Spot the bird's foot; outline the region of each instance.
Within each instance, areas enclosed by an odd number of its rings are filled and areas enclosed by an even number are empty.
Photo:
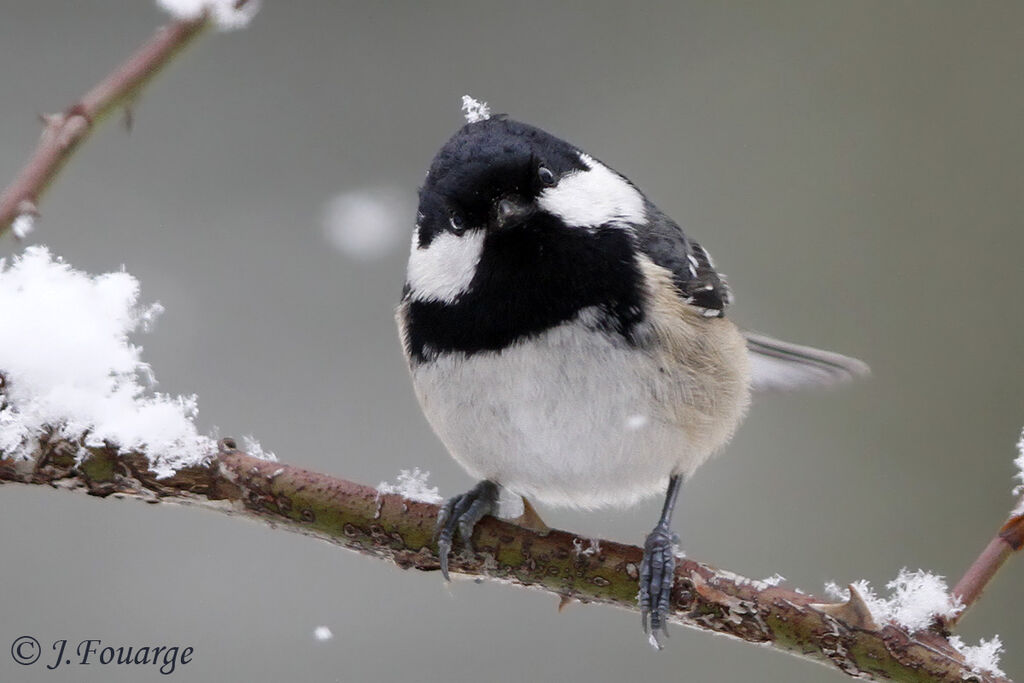
[[[454,537],[457,531],[463,543],[464,551],[469,554],[473,552],[471,537],[476,524],[485,516],[497,511],[499,496],[498,486],[492,482],[485,480],[480,482],[468,492],[448,499],[439,512],[435,532],[438,543],[438,551],[440,559],[440,569],[445,580],[449,580],[448,563]]]
[[[666,524],[659,524],[646,539],[639,577],[639,603],[642,615],[642,624],[652,646],[656,649],[662,649],[661,636],[668,637],[667,618],[669,612],[671,592],[674,581],[675,558],[674,547],[678,542],[678,538]]]

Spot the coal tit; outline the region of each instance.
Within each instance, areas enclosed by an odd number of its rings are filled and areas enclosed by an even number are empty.
[[[447,579],[450,549],[457,534],[469,552],[472,529],[483,516],[496,512],[499,488],[547,505],[586,508],[629,505],[660,492],[666,494],[662,515],[646,541],[639,580],[639,602],[651,643],[659,647],[659,632],[665,632],[675,561],[671,516],[682,482],[729,440],[745,413],[752,391],[832,383],[867,373],[867,366],[854,359],[745,332],[724,316],[732,295],[707,252],[626,178],[592,156],[538,128],[487,113],[475,115],[438,151],[421,189],[404,290],[396,318],[417,397],[430,424],[455,459],[481,483],[467,493],[448,500],[437,520],[442,571]]]

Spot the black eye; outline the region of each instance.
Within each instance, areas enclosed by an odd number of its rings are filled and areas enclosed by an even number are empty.
[[[545,166],[541,165],[538,169],[538,177],[544,185],[550,186],[555,184],[555,177],[552,171]]]
[[[464,220],[460,214],[454,211],[450,212],[450,225],[454,233],[461,234],[464,229]]]

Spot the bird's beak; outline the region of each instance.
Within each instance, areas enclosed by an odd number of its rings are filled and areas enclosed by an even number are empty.
[[[519,223],[525,218],[532,213],[532,207],[518,197],[503,197],[496,203],[495,207],[494,224],[497,229],[503,229]]]

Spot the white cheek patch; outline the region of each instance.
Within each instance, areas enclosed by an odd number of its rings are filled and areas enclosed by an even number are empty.
[[[449,232],[442,232],[435,236],[426,248],[418,248],[418,234],[414,233],[412,246],[407,268],[407,281],[412,299],[422,301],[437,301],[450,304],[467,291],[476,271],[482,251],[485,233],[482,229],[467,230],[461,237]]]
[[[621,176],[588,155],[582,153],[579,158],[588,168],[583,171],[574,171],[563,176],[556,186],[543,190],[538,199],[538,204],[545,211],[559,217],[571,226],[592,227],[613,223],[641,223],[645,221],[646,215],[643,196]]]

